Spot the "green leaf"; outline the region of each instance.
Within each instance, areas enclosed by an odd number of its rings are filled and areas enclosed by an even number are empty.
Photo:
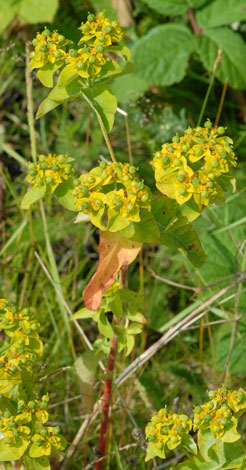
[[[68,83],[71,81],[73,81],[78,75],[75,69],[70,65],[68,65],[64,67],[61,72],[58,79],[57,85],[62,88]]]
[[[127,227],[121,230],[121,234],[127,238],[136,241],[144,243],[158,243],[160,236],[160,232],[157,225],[152,213],[146,209],[140,209],[140,213],[141,221],[136,223],[134,222],[130,223]]]
[[[53,64],[49,63],[48,63],[40,69],[37,71],[38,77],[42,84],[47,87],[53,87],[53,77],[55,72],[60,68],[63,63],[63,61],[58,61]]]
[[[201,455],[205,460],[209,460],[210,457],[209,457],[208,453],[210,449],[218,440],[212,433],[210,430],[209,426],[205,429],[203,428],[199,429],[198,434],[198,440],[199,450]]]
[[[135,44],[132,51],[133,58],[138,67],[138,75],[150,85],[167,86],[179,82],[184,78],[189,56],[194,47],[193,41],[193,37],[190,31],[186,26],[179,24],[164,24],[156,27],[149,31],[147,35],[139,39]]]
[[[129,325],[127,329],[127,333],[130,334],[137,334],[141,333],[142,329],[142,325],[141,325],[138,323],[133,323]]]
[[[48,98],[45,98],[41,103],[37,111],[36,115],[36,119],[38,119],[46,114],[55,108],[60,104],[63,102],[61,101],[55,101]]]
[[[21,0],[21,5],[18,14],[21,20],[32,24],[44,22],[51,22],[55,16],[58,6],[58,0]]]
[[[103,83],[95,86],[92,90],[91,95],[89,95],[89,100],[90,98],[95,109],[96,109],[100,116],[107,132],[110,132],[113,126],[117,105],[117,101],[115,96],[111,90]]]
[[[193,231],[190,223],[184,223],[188,220],[185,218],[180,218],[180,210],[178,204],[174,200],[163,197],[152,202],[152,211],[158,227],[160,231],[160,236],[159,243],[172,247],[175,247],[179,249],[187,256],[191,263],[198,267],[202,266],[205,261],[205,254],[203,250],[199,239],[195,231]],[[180,222],[186,225],[179,226]]]
[[[207,70],[212,71],[218,54],[218,48],[222,48],[222,57],[216,72],[216,76],[223,84],[227,79],[230,86],[236,89],[246,89],[246,68],[242,62],[242,58],[246,56],[246,45],[240,35],[232,31],[231,29],[225,27],[223,28],[215,28],[210,30],[206,30],[203,35],[196,36],[197,47],[202,63]]]
[[[187,11],[188,7],[187,2],[184,0],[141,0],[151,8],[161,14],[169,16],[182,15]]]
[[[188,434],[186,434],[182,436],[182,439],[181,446],[185,448],[184,449],[189,451],[190,452],[194,455],[197,455],[197,446],[195,442],[192,437]]]
[[[31,205],[39,200],[45,195],[46,191],[46,185],[40,186],[42,187],[33,186],[29,189],[28,190],[24,196],[24,197],[21,203],[21,208],[24,209],[29,209]]]
[[[83,319],[85,319],[92,318],[94,314],[95,316],[95,311],[91,311],[85,307],[80,309],[72,316],[72,320]]]
[[[36,119],[37,119],[46,114],[53,109],[63,102],[68,101],[72,99],[82,95],[80,83],[78,78],[77,78],[63,87],[59,87],[57,83],[56,85],[49,94],[47,98],[41,102],[36,115]]]
[[[49,460],[47,456],[44,456],[37,458],[34,459],[25,454],[24,458],[25,466],[26,466],[26,470],[50,470],[50,465]]]
[[[184,254],[195,267],[200,267],[204,264],[206,257],[202,247],[199,239],[195,231],[191,229],[191,225],[186,225],[168,233],[161,232],[160,243],[166,245],[170,247],[175,247],[181,250]]]
[[[112,311],[117,318],[119,318],[122,316],[123,312],[121,296],[120,297],[119,291],[117,292],[115,292],[112,297],[106,297],[108,311]]]
[[[20,6],[19,1],[11,0],[5,1],[7,0],[0,0],[0,35],[4,30],[10,23],[11,22],[18,11],[19,7]]]
[[[74,364],[76,372],[79,378],[80,382],[80,386],[81,392],[83,396],[83,400],[82,402],[84,410],[88,412],[91,410],[93,403],[93,386],[95,381],[97,366],[100,359],[100,355],[98,351],[92,350],[94,351],[87,351],[77,358]]]
[[[106,337],[108,338],[112,338],[113,334],[113,330],[111,325],[108,320],[107,316],[103,313],[101,313],[98,320],[98,328],[101,333]]]
[[[75,204],[76,198],[73,193],[74,188],[73,184],[71,180],[66,180],[68,181],[65,181],[60,184],[59,185],[54,192],[55,195],[59,202],[66,208],[72,211],[77,211]]]
[[[6,461],[17,460],[21,458],[25,451],[28,445],[29,441],[20,437],[16,438],[15,446],[10,446],[6,444],[6,438],[1,439],[0,442],[0,461]]]
[[[134,336],[127,334],[125,337],[125,356],[127,357],[131,352],[133,348],[135,343]]]
[[[199,26],[203,28],[211,28],[221,26],[228,24],[232,24],[233,22],[246,20],[246,7],[245,0],[215,0],[207,6],[197,13],[196,18]]]
[[[111,85],[112,90],[116,96],[118,101],[122,103],[126,103],[129,101],[134,101],[138,98],[143,95],[144,91],[148,88],[148,83],[135,73],[134,74],[130,73],[129,75],[125,76],[116,77],[113,81]]]

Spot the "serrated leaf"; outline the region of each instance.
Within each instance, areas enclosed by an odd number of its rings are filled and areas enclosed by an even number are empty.
[[[58,61],[53,64],[49,63],[44,66],[40,69],[38,70],[37,74],[40,81],[44,86],[49,87],[53,87],[53,77],[55,72],[60,68],[63,63],[63,61]]]
[[[246,57],[246,45],[240,35],[232,31],[231,29],[225,27],[223,28],[215,28],[206,30],[203,35],[196,36],[197,47],[202,63],[207,70],[212,71],[218,54],[218,48],[222,48],[222,57],[216,72],[216,77],[223,83],[225,83],[227,79],[230,86],[236,89],[246,89],[246,68],[242,58]]]
[[[4,30],[10,23],[11,22],[18,11],[20,4],[19,2],[20,0],[16,2],[12,0],[7,1],[5,0],[0,0],[0,35]]]
[[[98,321],[98,328],[101,333],[106,337],[110,339],[113,335],[113,330],[111,325],[105,313],[100,313]]]
[[[21,208],[24,209],[29,209],[31,205],[41,199],[45,195],[46,191],[46,185],[40,186],[42,187],[33,186],[29,189],[28,190],[24,196],[24,197],[21,203]]]
[[[82,405],[84,410],[88,412],[91,410],[93,403],[93,387],[95,380],[97,367],[100,357],[99,352],[94,350],[92,351],[87,351],[77,358],[74,364],[76,372],[78,376],[80,381],[80,385],[81,393],[83,397]]]
[[[188,7],[186,0],[141,0],[151,8],[161,14],[166,15],[171,15],[169,16],[176,15],[181,15],[183,14],[187,11]]]
[[[50,470],[50,465],[48,457],[46,456],[41,457],[33,459],[27,455],[25,455],[24,458],[26,469],[27,470]]]
[[[185,71],[187,66],[189,56],[194,47],[193,37],[190,31],[186,26],[179,24],[164,24],[151,29],[148,34],[138,40],[135,44],[132,50],[132,56],[138,68],[137,74],[150,85],[168,86],[174,83],[181,81],[185,75]]]
[[[32,24],[46,22],[51,22],[55,16],[58,6],[58,0],[21,0],[21,5],[18,14],[21,20]]]
[[[103,292],[113,284],[115,277],[123,266],[126,266],[133,262],[142,247],[141,243],[134,242],[124,237],[118,232],[114,233],[106,231],[100,233],[99,254],[99,264],[96,272],[87,286],[84,292],[84,299],[86,307],[91,310],[96,310],[99,306],[101,302]]]
[[[225,25],[234,23],[233,22],[246,20],[246,5],[245,0],[215,0],[196,14],[196,19],[200,27],[205,28],[211,28]]]

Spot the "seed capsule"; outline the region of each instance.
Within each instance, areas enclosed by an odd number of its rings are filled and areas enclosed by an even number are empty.
[[[82,25],[81,29],[83,33],[89,32],[90,31],[90,27],[89,26],[85,24],[86,25]]]
[[[123,204],[121,200],[119,199],[115,201],[115,206],[118,208],[120,208],[122,205]]]
[[[205,190],[201,192],[201,197],[204,198],[208,198],[209,194],[206,190]]]
[[[40,47],[40,51],[45,53],[46,51],[47,53],[47,46],[44,44],[43,43]]]
[[[174,165],[177,166],[178,166],[182,163],[181,162],[179,159],[175,159],[174,161]]]
[[[167,156],[166,156],[162,159],[162,163],[165,163],[163,164],[168,165],[170,162],[170,158]]]
[[[36,440],[35,443],[38,447],[41,447],[43,443],[42,438],[41,440],[40,438]]]
[[[221,153],[220,151],[220,156],[223,160],[224,159],[228,157],[228,153],[226,151],[222,151]]]
[[[46,37],[50,36],[50,30],[49,29],[45,29],[43,32],[43,35]]]
[[[91,22],[95,21],[95,15],[93,14],[89,14],[87,18],[88,21]]]
[[[33,47],[34,46],[37,46],[39,42],[37,38],[34,38],[32,42]]]
[[[96,61],[96,57],[93,55],[89,57],[89,62],[91,65],[95,63]]]
[[[71,57],[75,58],[79,55],[78,54],[77,50],[73,49],[70,49],[69,54]]]
[[[106,26],[105,30],[109,35],[113,30],[114,29],[110,26]]]
[[[217,168],[219,166],[219,162],[216,160],[215,160],[212,162],[212,166],[213,168]]]

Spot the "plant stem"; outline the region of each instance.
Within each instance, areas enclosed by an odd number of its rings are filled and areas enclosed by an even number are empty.
[[[112,147],[106,130],[100,115],[97,110],[93,105],[91,101],[87,96],[85,93],[82,93],[84,98],[93,110],[95,113],[99,124],[103,135],[111,158],[113,162],[117,162],[116,161]]]
[[[228,84],[228,80],[227,78],[224,84],[223,88],[219,105],[215,121],[215,127],[218,126],[218,125],[220,118],[224,102],[225,96],[227,89]]]
[[[219,46],[218,51],[218,53],[216,59],[214,63],[213,69],[210,82],[208,87],[207,92],[204,99],[200,114],[198,119],[197,126],[197,127],[200,126],[204,113],[207,103],[209,97],[214,81],[217,68],[222,57],[222,50]]]
[[[36,141],[35,137],[34,118],[33,106],[32,91],[32,83],[29,64],[29,57],[30,51],[29,42],[26,42],[26,64],[25,75],[26,79],[27,101],[27,115],[30,135],[31,149],[31,153],[34,163],[36,163]]]
[[[117,345],[117,339],[115,335],[110,339],[110,350],[108,358],[107,369],[107,375],[105,384],[104,388],[103,405],[103,418],[101,424],[99,443],[98,448],[100,452],[100,457],[104,457],[106,445],[106,439],[108,424],[109,407],[110,405],[112,386],[113,372],[114,368],[116,351]],[[102,464],[102,460],[97,462],[95,466],[95,470],[101,470]]]
[[[194,13],[192,8],[189,8],[188,13],[189,20],[190,20],[193,31],[196,34],[201,34],[203,33],[203,29],[198,26],[196,21]]]

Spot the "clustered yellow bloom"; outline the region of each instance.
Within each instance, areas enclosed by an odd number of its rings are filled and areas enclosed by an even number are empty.
[[[29,445],[28,452],[29,456],[35,458],[44,455],[50,455],[52,447],[57,450],[62,450],[65,446],[66,443],[64,439],[60,434],[60,430],[59,426],[43,426],[49,420],[49,413],[46,411],[49,406],[49,398],[47,394],[42,397],[42,400],[33,400],[25,404],[24,400],[19,400],[17,404],[17,411],[15,415],[7,408],[5,410],[0,420],[0,431],[3,435],[4,443],[9,447],[19,447],[24,444]],[[37,431],[32,435],[31,435],[34,429]]]
[[[74,170],[70,162],[74,160],[73,159],[64,155],[48,154],[48,156],[43,155],[39,155],[39,161],[37,164],[31,163],[29,165],[29,172],[26,178],[27,181],[35,186],[41,187],[42,186],[47,185],[53,188],[69,178],[74,172]]]
[[[31,368],[34,361],[36,361],[38,355],[42,355],[42,342],[40,341],[38,331],[40,326],[33,315],[30,309],[24,308],[19,310],[17,307],[9,305],[6,299],[0,299],[0,329],[4,330],[6,335],[10,337],[10,342],[3,353],[0,357],[0,393],[8,395],[8,392],[21,383],[21,367]]]
[[[158,413],[158,414],[152,417],[150,422],[147,424],[145,432],[148,443],[148,448],[150,451],[151,447],[155,450],[157,455],[161,454],[162,458],[165,458],[165,453],[166,449],[172,450],[180,445],[182,441],[182,438],[188,434],[192,428],[192,422],[187,415],[168,412],[166,408],[162,408]]]
[[[56,31],[51,32],[46,27],[42,33],[37,32],[36,38],[33,39],[32,44],[34,46],[35,50],[30,53],[31,60],[30,65],[31,69],[40,68],[49,63],[53,64],[59,62],[61,66],[67,55],[66,49],[68,44],[73,42],[68,40],[63,36]]]
[[[222,202],[224,198],[224,185],[232,179],[230,172],[230,168],[236,165],[236,159],[232,147],[233,142],[231,138],[222,135],[225,131],[224,127],[212,128],[212,123],[207,121],[204,128],[198,127],[193,129],[189,127],[182,137],[176,136],[172,139],[172,143],[163,144],[161,151],[155,153],[153,163],[157,188],[165,195],[176,200],[181,205],[193,198],[200,211],[210,203]]]
[[[119,163],[115,163],[108,165],[103,160],[99,166],[94,168],[87,174],[82,174],[79,179],[81,183],[74,188],[73,192],[76,197],[75,205],[79,211],[89,215],[93,224],[102,229],[106,229],[102,224],[102,219],[105,214],[107,208],[108,223],[117,218],[118,221],[117,230],[123,229],[132,222],[140,222],[141,218],[141,207],[151,211],[151,191],[141,180],[134,176],[136,169],[133,165]]]
[[[238,440],[240,436],[237,431],[237,419],[232,415],[246,409],[246,394],[244,390],[240,388],[240,389],[236,391],[227,389],[227,387],[223,386],[221,388],[215,391],[210,391],[208,396],[212,399],[201,406],[195,407],[193,424],[194,430],[201,428],[210,428],[210,430],[215,437],[227,442],[232,442]]]
[[[65,63],[67,64],[83,78],[95,77],[100,74],[104,75],[104,70],[108,71],[108,66],[113,65],[113,69],[117,67],[117,63],[107,56],[107,52],[112,48],[113,43],[117,43],[123,38],[123,32],[118,21],[111,22],[105,15],[103,11],[96,15],[89,14],[86,23],[82,23],[80,29],[82,32],[82,36],[78,44],[82,46],[78,49],[72,48],[67,52],[67,46],[73,42],[66,39],[56,31],[50,32],[47,28],[41,33],[37,33],[36,38],[31,42],[36,49],[30,53],[31,60],[30,65],[31,69],[44,67],[48,63],[57,64],[56,70]]]

